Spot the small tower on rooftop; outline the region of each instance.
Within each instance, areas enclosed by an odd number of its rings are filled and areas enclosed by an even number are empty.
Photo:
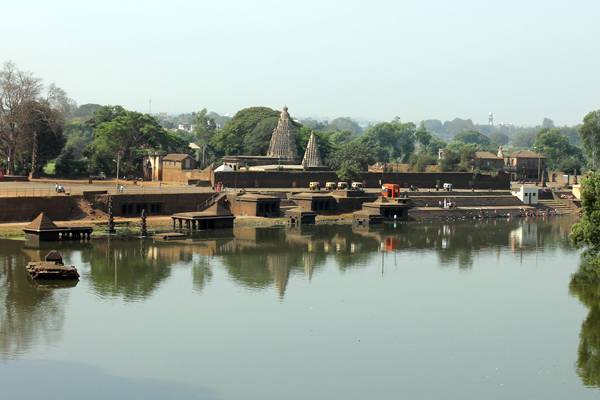
[[[291,121],[287,106],[284,106],[279,119],[277,127],[273,131],[267,155],[269,157],[275,157],[284,161],[297,162],[298,159],[295,138],[295,128]]]
[[[318,145],[316,135],[312,131],[306,148],[306,150],[302,161],[302,165],[305,169],[309,168],[322,167],[323,165],[318,149]]]

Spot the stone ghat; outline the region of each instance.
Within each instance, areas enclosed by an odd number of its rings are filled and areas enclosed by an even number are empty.
[[[490,207],[523,206],[523,203],[519,199],[514,196],[510,195],[478,196],[464,196],[460,195],[446,194],[447,195],[435,196],[410,196],[412,202],[415,207],[437,207],[440,201],[446,199],[455,203],[457,207]]]
[[[430,208],[416,208],[409,210],[409,218],[415,220],[465,220],[491,218],[516,218],[524,216],[524,210],[533,210],[533,208],[521,205],[523,207],[512,207],[506,208],[496,207],[466,208],[452,209]]]

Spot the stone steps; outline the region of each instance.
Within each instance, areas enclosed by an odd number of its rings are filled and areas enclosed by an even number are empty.
[[[558,213],[563,214],[575,214],[578,212],[569,206],[561,201],[553,199],[554,200],[539,200],[538,204],[544,206],[542,207],[553,209],[557,211]]]

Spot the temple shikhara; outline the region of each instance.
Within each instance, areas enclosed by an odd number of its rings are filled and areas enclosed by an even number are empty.
[[[272,134],[270,144],[267,153],[267,157],[277,158],[283,161],[297,162],[298,158],[296,146],[296,130],[290,120],[290,117],[287,106],[284,106],[279,119],[277,126]]]
[[[327,168],[323,163],[318,150],[318,143],[316,135],[312,132],[302,160],[299,159],[296,141],[297,133],[297,129],[290,116],[287,106],[283,106],[276,128],[273,130],[266,156],[250,155],[245,155],[223,156],[223,166],[216,169],[217,172],[231,170],[265,171],[276,170],[326,170]]]
[[[319,168],[324,166],[319,153],[318,149],[318,145],[316,135],[312,131],[308,142],[302,162],[302,166],[307,169],[310,168]]]

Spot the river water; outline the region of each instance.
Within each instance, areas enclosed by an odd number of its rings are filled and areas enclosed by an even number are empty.
[[[28,280],[24,267],[28,261],[41,259],[50,248],[31,248],[19,241],[0,241],[0,399],[13,399],[437,399],[600,399],[600,312],[598,287],[570,290],[569,283],[580,262],[580,253],[568,244],[571,220],[558,218],[547,221],[497,221],[457,223],[411,223],[377,229],[354,228],[350,226],[318,226],[299,229],[273,228],[241,228],[177,243],[134,240],[97,240],[87,244],[54,244],[68,263],[77,266],[82,278],[75,287],[37,286]]]

